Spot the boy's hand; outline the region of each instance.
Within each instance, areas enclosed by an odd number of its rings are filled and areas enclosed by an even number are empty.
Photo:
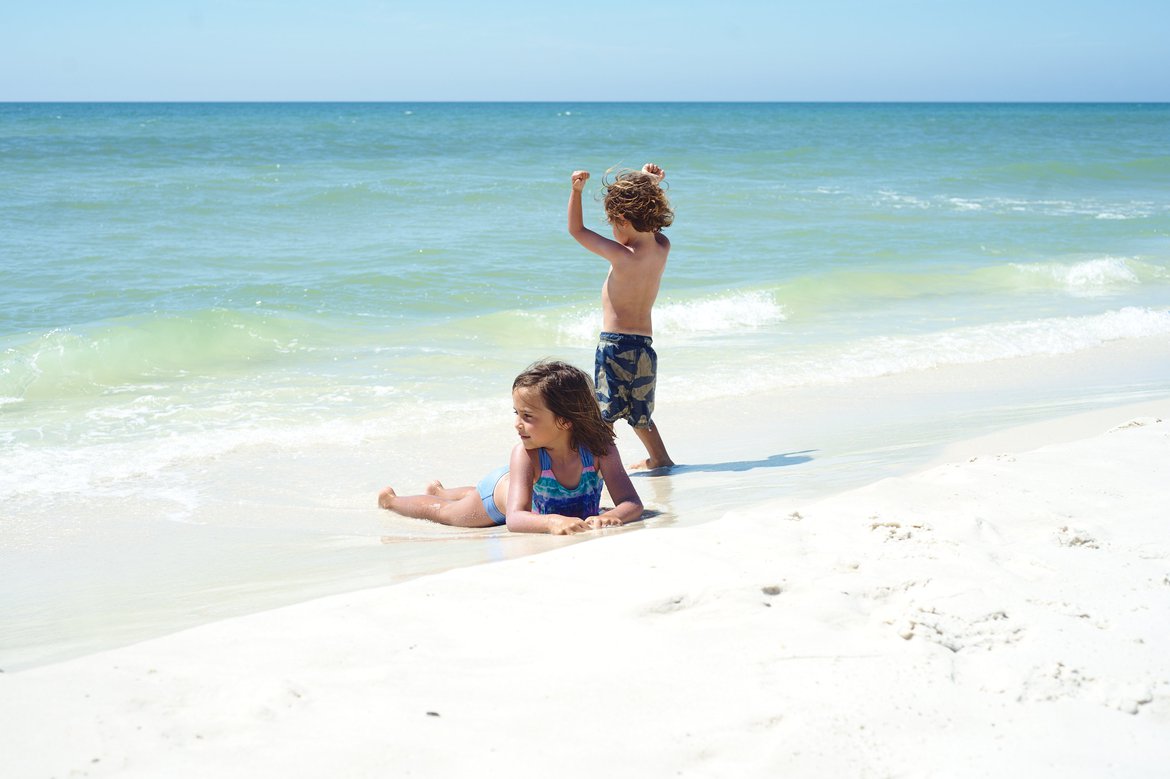
[[[572,187],[574,191],[580,192],[584,189],[585,182],[589,179],[590,175],[588,171],[578,170],[573,172],[571,177]]]
[[[660,181],[665,178],[665,171],[658,165],[651,163],[647,163],[643,166],[642,171],[656,178]]]

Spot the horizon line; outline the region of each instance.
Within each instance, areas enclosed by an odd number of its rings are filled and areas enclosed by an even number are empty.
[[[778,104],[806,105],[810,104],[869,105],[887,104],[974,105],[1157,105],[1170,104],[1170,99],[926,99],[760,99],[726,100],[683,99],[675,100],[645,100],[623,99],[614,100],[568,99],[323,99],[309,98],[299,99],[108,99],[0,99],[0,105],[27,104],[309,104],[354,104],[369,105],[390,104],[394,105],[411,104],[560,104],[593,105],[629,104],[642,105],[662,105],[709,104],[713,105]]]

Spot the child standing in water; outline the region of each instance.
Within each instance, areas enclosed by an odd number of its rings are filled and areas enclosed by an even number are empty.
[[[486,475],[476,487],[445,488],[439,481],[432,482],[425,495],[398,496],[390,486],[379,494],[379,506],[408,516],[460,527],[488,527],[506,524],[511,531],[568,534],[624,524],[641,518],[642,504],[619,458],[611,426],[602,418],[587,377],[583,371],[557,360],[535,363],[517,377],[512,390],[516,430],[521,440],[513,448],[509,464]],[[601,514],[600,507],[601,492],[606,483],[615,507]]]
[[[673,466],[658,429],[652,420],[658,358],[651,345],[653,332],[651,315],[671,245],[661,229],[673,223],[673,212],[660,184],[666,175],[661,167],[648,163],[639,171],[621,171],[613,181],[605,181],[604,207],[614,236],[612,240],[584,227],[582,213],[582,191],[590,174],[584,170],[573,171],[568,209],[568,231],[582,246],[611,263],[602,291],[603,325],[595,360],[595,381],[597,400],[607,423],[625,417],[647,450],[649,458],[630,467],[653,469]]]

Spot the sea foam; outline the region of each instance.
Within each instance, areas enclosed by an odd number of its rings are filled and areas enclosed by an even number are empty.
[[[985,364],[1004,360],[1072,354],[1122,340],[1170,336],[1170,311],[1131,307],[1096,315],[1077,317],[1058,317],[977,325],[915,335],[879,336],[816,347],[801,346],[756,353],[750,373],[738,363],[706,366],[703,370],[704,380],[696,383],[693,376],[666,376],[660,383],[666,396],[676,395],[694,399],[746,394],[796,387],[834,386],[873,378],[926,371],[949,366]]]
[[[1139,272],[1142,266],[1133,259],[1121,257],[1103,257],[1094,259],[1070,263],[1056,262],[1011,265],[1027,278],[1054,283],[1059,288],[1073,295],[1091,296],[1109,293],[1119,287],[1142,284]]]
[[[653,320],[657,331],[670,334],[674,337],[717,335],[753,330],[786,320],[784,308],[771,293],[763,291],[742,291],[733,293],[700,297],[692,300],[660,299],[653,312]],[[559,329],[563,336],[575,343],[594,342],[601,325],[601,313],[595,310],[586,313],[576,312],[563,319]]]

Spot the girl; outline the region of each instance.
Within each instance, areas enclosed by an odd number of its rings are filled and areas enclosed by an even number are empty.
[[[617,526],[641,518],[642,504],[622,465],[611,426],[603,420],[588,377],[580,370],[561,361],[544,361],[533,364],[515,379],[512,391],[516,429],[521,439],[512,452],[509,465],[491,472],[475,487],[446,488],[438,481],[430,483],[425,495],[398,496],[390,486],[380,493],[379,506],[404,515],[462,527],[488,527],[505,524],[512,531],[569,534],[602,527]],[[606,482],[615,507],[600,514],[601,489]]]

